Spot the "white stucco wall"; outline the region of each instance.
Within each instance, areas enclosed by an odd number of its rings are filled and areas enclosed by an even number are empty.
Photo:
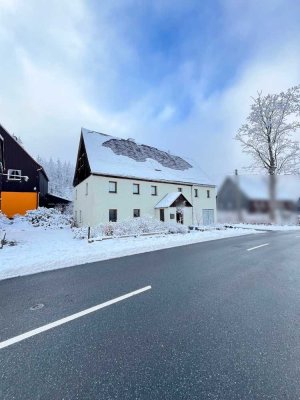
[[[100,223],[105,223],[109,221],[109,209],[118,209],[118,221],[133,217],[133,209],[140,209],[140,216],[148,215],[159,219],[159,210],[154,208],[157,203],[166,195],[171,192],[177,192],[180,186],[184,195],[194,206],[184,209],[184,224],[188,225],[202,223],[202,215],[203,209],[213,209],[216,217],[216,195],[215,188],[211,187],[194,186],[182,184],[142,181],[123,178],[112,178],[92,175],[76,186],[74,193],[74,216],[76,220],[77,226],[94,226]],[[117,182],[117,193],[109,193],[109,181],[113,181]],[[176,213],[176,209],[165,209],[165,221],[170,221],[170,213]],[[140,184],[140,194],[133,194],[133,183]],[[157,186],[157,196],[151,195],[151,185]],[[198,197],[194,197],[194,188],[198,188]],[[207,190],[210,190],[210,198],[207,198]],[[86,184],[88,184],[88,194],[86,194]]]

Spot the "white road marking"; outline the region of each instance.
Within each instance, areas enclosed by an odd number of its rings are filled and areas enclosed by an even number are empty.
[[[17,336],[7,340],[0,342],[0,349],[2,349],[16,343],[56,327],[96,311],[109,306],[126,299],[144,292],[151,289],[151,286],[147,286],[137,290],[105,302],[87,309],[66,317],[45,325]]]
[[[251,251],[262,247],[270,245],[268,244],[270,243],[267,243],[257,246],[247,249],[247,251]]]

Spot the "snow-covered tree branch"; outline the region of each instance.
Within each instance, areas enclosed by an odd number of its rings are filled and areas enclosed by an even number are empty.
[[[48,176],[49,180],[49,187],[48,189],[50,193],[69,199],[72,199],[73,183],[74,171],[74,167],[68,162],[61,162],[60,158],[55,161],[51,158],[48,160],[43,159],[40,157],[37,158],[38,163],[43,166]]]
[[[296,130],[300,128],[300,86],[296,86],[278,94],[263,96],[260,91],[257,98],[253,98],[254,102],[251,107],[251,111],[247,119],[247,123],[240,128],[235,138],[242,143],[243,151],[253,156],[254,162],[251,166],[252,170],[263,169],[270,175],[285,173],[298,173],[300,169],[300,152],[299,143],[292,139],[292,135]]]
[[[273,204],[275,200],[276,188],[275,175],[296,173],[300,173],[300,151],[299,142],[293,139],[293,135],[300,127],[300,86],[296,86],[278,94],[269,94],[265,97],[260,91],[257,98],[253,98],[253,103],[251,107],[251,111],[247,119],[247,123],[241,126],[235,138],[241,143],[243,151],[251,156],[254,162],[250,167],[251,171],[264,170],[270,177],[270,199]]]

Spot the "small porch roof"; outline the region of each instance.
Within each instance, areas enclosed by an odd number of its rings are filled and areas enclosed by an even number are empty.
[[[192,205],[186,198],[183,194],[182,192],[170,192],[172,193],[168,193],[164,198],[159,201],[155,207],[155,209],[172,207],[176,207],[176,203],[181,200],[183,202],[185,202],[185,206],[188,207],[192,207]]]

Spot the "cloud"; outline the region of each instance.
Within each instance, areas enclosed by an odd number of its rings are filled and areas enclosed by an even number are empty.
[[[0,56],[1,60],[0,89],[0,122],[9,130],[21,136],[27,148],[35,155],[59,157],[75,161],[81,126],[124,137],[134,137],[139,141],[195,158],[205,171],[214,178],[232,172],[234,168],[242,168],[248,161],[233,138],[237,130],[248,114],[252,96],[259,90],[273,93],[300,83],[300,28],[298,22],[300,11],[293,1],[272,0],[247,2],[242,1],[206,2],[200,7],[197,1],[187,2],[165,0],[148,3],[131,0],[103,2],[76,0],[30,1],[0,0]]]

